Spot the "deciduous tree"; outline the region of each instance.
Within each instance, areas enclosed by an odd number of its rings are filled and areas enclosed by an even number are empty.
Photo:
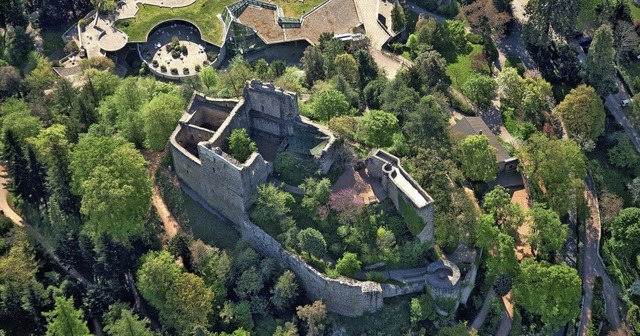
[[[157,252],[151,251],[142,258],[142,263],[137,272],[137,280],[136,284],[142,295],[152,306],[161,311],[165,308],[167,299],[167,293],[171,290],[182,271],[180,267],[175,263],[173,257],[166,251]]]
[[[327,89],[321,91],[314,96],[312,107],[313,115],[317,118],[321,120],[327,121],[334,117],[346,115],[349,111],[350,105],[342,93],[333,89]]]
[[[305,322],[308,336],[317,336],[322,335],[325,329],[325,322],[327,315],[326,305],[321,301],[315,301],[313,304],[302,306],[297,307],[296,310],[298,316],[301,320]]]
[[[462,88],[463,91],[468,98],[481,107],[488,107],[490,104],[494,96],[496,88],[496,82],[491,78],[479,75],[474,75],[470,78],[469,78]]]
[[[562,120],[569,134],[573,137],[584,137],[594,141],[601,135],[604,130],[604,123],[605,117],[604,106],[601,99],[592,87],[585,85],[580,85],[569,92],[561,103],[556,106],[554,113],[558,115]]]
[[[202,325],[206,325],[208,321],[208,315],[213,312],[212,302],[214,295],[211,289],[206,286],[201,278],[194,274],[190,273],[183,273],[178,276],[173,285],[166,294],[166,308],[161,314],[164,319],[182,333],[192,330],[194,326]]]
[[[184,111],[185,104],[181,97],[176,94],[162,94],[155,97],[149,102],[144,105],[141,112],[144,119],[145,143],[146,146],[156,151],[162,151],[165,147],[171,134],[177,125],[180,118]]]
[[[343,275],[352,277],[358,273],[361,269],[361,263],[358,259],[357,254],[348,252],[345,252],[342,258],[338,259],[336,266],[336,271]]]
[[[554,252],[560,251],[563,247],[567,239],[568,233],[568,229],[566,225],[561,222],[557,214],[551,210],[540,204],[535,204],[529,213],[531,217],[531,232],[528,238],[529,242],[538,255],[545,257]]]
[[[518,304],[530,313],[539,316],[546,330],[555,330],[580,315],[580,308],[582,281],[574,268],[564,265],[551,265],[545,262],[539,263],[532,259],[526,259],[521,262],[521,271],[515,279],[513,287],[513,297]]]
[[[299,291],[299,287],[294,273],[287,269],[278,279],[276,283],[271,290],[271,301],[275,308],[282,311],[288,309],[298,296]]]
[[[239,129],[234,129],[228,139],[229,143],[229,147],[230,153],[233,157],[241,163],[245,162],[251,154],[257,150],[256,144],[250,139],[246,129],[244,127]]]
[[[395,4],[392,9],[391,14],[392,28],[393,32],[399,32],[406,27],[406,17],[404,11],[402,7],[399,3],[395,3]]]
[[[327,246],[323,236],[319,231],[313,228],[307,228],[302,230],[298,234],[299,247],[301,251],[304,251],[311,255],[318,257],[321,257],[325,255]]]
[[[521,151],[521,157],[524,164],[525,170],[535,185],[543,189],[543,194],[547,204],[560,215],[564,215],[575,203],[576,197],[580,196],[583,185],[582,180],[586,174],[585,159],[577,144],[571,140],[551,140],[540,134],[534,134],[527,141]]]
[[[462,140],[459,145],[460,154],[459,159],[461,163],[461,169],[468,178],[474,181],[480,181],[489,182],[496,179],[498,172],[498,168],[496,156],[497,150],[491,146],[486,135],[471,135]]]
[[[367,145],[374,147],[380,147],[384,148],[393,145],[393,135],[400,131],[397,117],[390,113],[377,110],[368,110],[359,121],[359,134]]]

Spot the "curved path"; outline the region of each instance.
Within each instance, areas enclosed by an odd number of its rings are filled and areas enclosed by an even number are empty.
[[[174,237],[180,230],[179,224],[168,208],[161,195],[155,180],[156,173],[159,168],[161,159],[165,152],[156,153],[158,152],[144,151],[143,154],[145,158],[149,163],[149,173],[153,183],[152,198],[152,202],[158,213],[163,223],[164,228],[169,238]]]

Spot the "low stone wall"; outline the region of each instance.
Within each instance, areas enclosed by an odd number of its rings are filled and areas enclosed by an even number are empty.
[[[246,218],[240,226],[242,237],[246,240],[258,251],[262,254],[281,261],[296,274],[301,285],[311,299],[322,299],[329,311],[346,316],[359,316],[368,312],[374,312],[383,306],[383,289],[379,283],[368,281],[359,281],[343,277],[336,279],[329,278],[317,271],[307,264],[299,257],[285,250],[280,243]]]
[[[387,298],[404,295],[416,293],[420,293],[425,291],[425,283],[417,283],[411,285],[405,286],[401,286],[389,284],[381,284],[383,292],[383,298]]]

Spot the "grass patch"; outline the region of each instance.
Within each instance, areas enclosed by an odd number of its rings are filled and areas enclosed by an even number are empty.
[[[274,164],[275,177],[279,180],[293,186],[298,186],[303,182],[305,178],[315,176],[319,169],[317,165],[311,160],[302,160],[287,152],[277,154]]]
[[[187,195],[183,193],[184,202],[184,206],[189,218],[192,234],[196,239],[200,239],[206,243],[222,249],[232,250],[240,239],[240,234],[232,226],[233,224],[224,219],[214,215],[197,202]]]
[[[224,7],[236,1],[232,0],[199,0],[189,6],[177,8],[164,8],[156,6],[143,4],[138,4],[139,10],[135,18],[122,20],[116,22],[116,26],[123,31],[129,36],[129,42],[138,42],[145,41],[150,30],[159,23],[167,20],[176,19],[184,19],[192,22],[201,30],[203,39],[218,45],[222,44],[223,27],[217,15],[223,13]],[[325,0],[308,0],[303,2],[286,0],[276,0],[275,3],[282,8],[285,16],[297,18],[307,13]]]
[[[458,90],[461,90],[461,88],[471,76],[474,72],[471,67],[473,57],[483,52],[483,46],[479,44],[469,44],[472,46],[471,50],[468,54],[464,55],[457,55],[454,62],[449,62],[446,69],[446,73],[452,81],[452,87]]]
[[[282,8],[283,12],[286,17],[299,18],[312,10],[317,6],[324,2],[326,0],[305,0],[304,2],[289,0],[276,0],[272,3]]]
[[[636,6],[633,1],[634,0],[626,0],[630,9],[632,17],[634,21],[640,19],[640,7]]]
[[[139,10],[135,18],[122,20],[116,22],[116,26],[123,31],[129,36],[129,42],[138,42],[145,41],[150,30],[160,22],[173,19],[185,19],[190,21],[196,25],[202,33],[202,38],[216,44],[222,44],[222,24],[216,15],[222,13],[224,7],[234,1],[204,0],[200,0],[189,6],[178,8],[163,8],[151,5],[138,4]]]
[[[64,23],[44,28],[40,30],[40,36],[42,37],[44,44],[44,51],[45,55],[50,55],[56,51],[64,48],[64,43],[62,39],[62,35],[68,30],[73,23]]]

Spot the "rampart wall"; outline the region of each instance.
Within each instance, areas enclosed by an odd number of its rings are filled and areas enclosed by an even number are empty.
[[[329,311],[346,316],[359,316],[367,312],[374,312],[383,306],[383,289],[379,283],[368,281],[359,281],[343,277],[336,279],[329,278],[314,269],[296,255],[285,250],[280,243],[246,218],[241,225],[241,235],[246,240],[258,251],[262,254],[279,260],[295,273],[303,288],[312,299],[322,299]],[[422,285],[420,290],[425,289]]]

